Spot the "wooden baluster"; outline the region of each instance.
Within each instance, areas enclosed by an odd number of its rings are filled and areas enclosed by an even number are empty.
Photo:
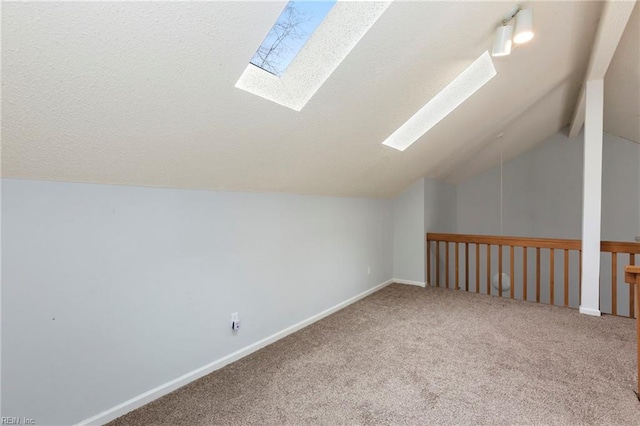
[[[475,287],[475,291],[477,294],[480,290],[480,244],[476,244],[476,276]]]
[[[527,251],[527,247],[523,247],[523,300],[527,301]]]
[[[469,244],[465,242],[465,291],[469,292]]]
[[[629,285],[629,317],[632,318],[637,317],[635,310],[634,293],[634,285]],[[629,255],[629,265],[634,266],[635,266],[635,256],[632,252]]]
[[[510,298],[513,299],[514,297],[514,275],[515,277],[514,270],[514,246],[510,246],[510,275],[511,279],[510,286]]]
[[[564,306],[566,307],[568,306],[569,292],[569,250],[565,249],[564,252]]]
[[[426,245],[427,243],[427,271],[426,282],[430,285],[432,285],[431,274],[431,249],[430,251],[431,245],[431,241],[427,240]]]
[[[555,260],[554,250],[552,247],[550,250],[550,305],[554,305],[555,299],[555,285],[554,280],[555,272],[555,268],[554,264]]]
[[[498,248],[499,251],[498,256],[498,265],[499,263],[498,278],[499,283],[498,288],[499,292],[499,296],[502,297],[502,276],[503,268],[502,263],[503,253],[503,249],[502,245],[499,245]]]
[[[455,290],[459,290],[459,244],[457,241],[455,244]]]
[[[491,265],[491,247],[488,243],[487,246],[487,269],[486,273],[487,279],[486,284],[487,282],[487,294],[490,295],[491,293],[491,271],[490,273]]]
[[[440,241],[436,241],[436,260],[435,258],[436,266],[436,283],[437,287],[440,287],[440,264],[439,260],[440,256],[440,248],[439,250],[440,245]]]
[[[445,280],[446,288],[449,289],[449,277],[450,273],[449,266],[449,244],[448,240],[445,244],[445,251],[446,249],[445,258]]]
[[[540,301],[540,248],[536,248],[536,302],[539,303]]]
[[[617,316],[617,253],[613,252],[611,255],[611,311],[612,315]]]
[[[580,307],[581,303],[581,295],[582,275],[582,250],[580,250],[579,253],[579,287],[578,291],[579,295],[579,302],[578,304]]]

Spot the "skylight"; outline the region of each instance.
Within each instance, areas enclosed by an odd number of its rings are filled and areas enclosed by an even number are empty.
[[[325,1],[290,1],[287,5],[254,55],[250,63],[279,77],[283,74],[295,57],[335,4],[337,0],[329,0]]]
[[[481,88],[497,74],[488,51],[486,51],[441,91],[437,94],[382,143],[402,152],[411,145]]]
[[[375,23],[392,2],[389,1],[337,1],[329,12],[303,44],[295,58],[288,65],[282,75],[278,76],[259,67],[249,63],[236,83],[235,87],[296,111],[301,111],[308,102]]]

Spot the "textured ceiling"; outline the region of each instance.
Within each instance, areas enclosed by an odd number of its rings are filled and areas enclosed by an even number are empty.
[[[493,30],[514,2],[395,2],[391,5],[299,113],[233,87],[255,51],[284,6],[285,2],[196,2],[178,3],[118,2],[2,3],[2,176],[39,179],[220,190],[280,191],[329,195],[391,197],[422,175],[457,181],[495,164],[496,135],[502,132],[505,159],[527,149],[568,124],[585,71],[602,6],[600,2],[532,2],[536,38],[507,57],[494,60],[499,75],[403,153],[381,145],[385,139],[492,44]],[[626,34],[619,50],[607,78],[616,78],[618,94],[606,100],[625,108],[630,96],[621,77],[638,51],[637,22],[635,36]]]
[[[640,2],[636,4],[605,77],[604,129],[608,132],[635,142],[640,143]]]

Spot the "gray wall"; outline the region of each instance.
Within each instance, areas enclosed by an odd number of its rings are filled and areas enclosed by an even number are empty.
[[[503,235],[581,239],[583,144],[582,135],[570,140],[562,132],[552,136],[531,150],[504,164],[503,171]],[[632,241],[640,232],[640,145],[604,132],[602,238],[606,240]],[[500,235],[500,168],[496,167],[457,186],[457,232],[462,233]],[[575,253],[570,256],[570,305],[578,307],[578,257]],[[555,251],[555,303],[562,304],[563,253]],[[541,298],[546,304],[549,300],[549,252],[542,253]],[[601,283],[601,311],[611,312],[610,281],[603,279]],[[522,253],[519,248],[516,252],[515,272],[504,271],[517,279],[516,297],[521,297],[521,277]],[[618,311],[627,314],[628,301],[626,283],[618,286]],[[610,277],[610,255],[602,255],[602,277]],[[528,284],[528,299],[533,295],[535,276],[529,267]],[[484,283],[486,254],[481,252],[481,290]],[[497,273],[497,249],[493,249],[492,277]],[[528,253],[528,265],[535,265],[535,252]],[[621,275],[624,262],[620,261],[618,277]],[[475,258],[470,257],[473,272],[475,269]],[[471,274],[471,283],[475,285],[475,274]],[[505,249],[504,259],[508,259],[508,253]]]
[[[424,239],[425,231],[425,218],[424,214],[425,202],[425,180],[420,178],[393,200],[393,278],[425,283],[425,243]]]
[[[430,232],[436,232],[451,233],[456,231],[456,186],[429,178],[420,178],[393,200],[394,246],[394,278],[422,283],[426,282],[425,260],[426,254],[425,233]],[[441,269],[441,277],[445,276],[444,269]],[[444,268],[444,257],[440,262]]]
[[[425,187],[424,207],[425,211],[424,217],[425,229],[426,232],[450,233],[455,233],[457,229],[457,205],[456,186],[438,180],[427,178],[424,183]]]
[[[503,170],[503,235],[561,238],[581,238],[582,186],[582,137],[571,140],[559,132],[535,147],[512,160],[504,163]],[[457,216],[458,232],[466,234],[472,233],[481,234],[500,235],[500,168],[496,167],[458,185],[457,192],[458,207]]]
[[[425,179],[425,193],[424,214],[425,232],[450,233],[455,233],[457,229],[456,219],[457,215],[457,207],[456,186],[433,179]],[[439,269],[435,267],[436,258],[435,249],[431,253],[431,261],[432,269],[431,276],[426,281],[433,285],[439,282],[443,286],[446,281],[446,265],[444,251],[446,248],[442,246],[439,261],[440,265]],[[455,272],[455,264],[451,261],[449,270],[450,274]],[[436,271],[440,272],[439,277],[439,281],[436,278]],[[450,254],[453,253],[453,247],[451,247]]]
[[[270,194],[232,193],[30,181],[2,179],[2,415],[34,417],[41,424],[69,424],[83,420],[299,322],[392,278],[393,269],[391,202],[387,200],[356,199]],[[230,312],[240,312],[242,327],[237,337],[230,332]]]
[[[627,241],[633,241],[635,236],[640,236],[640,145],[604,132],[603,167],[603,203],[602,236],[604,240]]]

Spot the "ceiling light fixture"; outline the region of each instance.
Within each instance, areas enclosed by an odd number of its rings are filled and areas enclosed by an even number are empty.
[[[517,15],[516,25],[516,29],[515,34],[513,39],[514,43],[518,44],[522,44],[527,42],[531,40],[534,36],[533,29],[533,15],[531,9],[520,9]]]
[[[511,52],[512,46],[512,42],[513,26],[504,24],[497,28],[496,35],[492,52],[492,56],[497,57],[509,55]]]
[[[523,44],[529,41],[534,37],[533,26],[533,15],[531,9],[523,9],[518,6],[515,10],[502,20],[501,24],[497,29],[492,52],[492,56],[497,57],[509,55],[511,53],[512,43]],[[509,23],[515,18],[516,19],[515,34],[513,26]]]
[[[383,142],[384,145],[403,151],[407,148],[481,88],[497,74],[488,51],[486,51],[441,91],[437,94]]]

